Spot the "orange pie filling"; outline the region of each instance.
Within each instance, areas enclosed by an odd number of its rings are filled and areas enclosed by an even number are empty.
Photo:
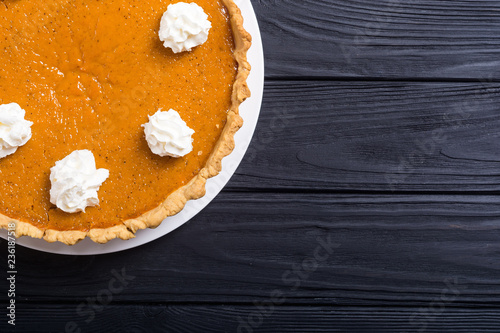
[[[16,220],[26,222],[42,230],[66,231],[71,230],[87,232],[92,229],[113,227],[155,209],[170,195],[193,179],[204,168],[219,140],[228,119],[238,67],[234,53],[235,47],[230,16],[224,2],[210,0],[196,0],[206,13],[212,25],[207,41],[191,51],[176,54],[164,47],[158,37],[159,21],[169,5],[179,1],[159,0],[117,0],[97,1],[51,0],[47,1],[5,0],[0,3],[0,104],[16,102],[26,111],[26,119],[33,122],[31,140],[15,153],[0,160],[0,214]],[[50,182],[50,168],[73,151],[89,149],[95,156],[97,168],[109,169],[110,175],[99,190],[99,206],[87,208],[85,213],[67,214],[49,202]],[[161,157],[152,153],[145,140],[142,126],[159,108],[176,110],[189,127],[195,131],[192,152],[181,158]]]

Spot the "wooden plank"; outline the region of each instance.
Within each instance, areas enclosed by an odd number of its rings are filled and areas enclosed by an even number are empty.
[[[500,309],[479,309],[443,307],[399,308],[384,307],[380,308],[319,306],[284,306],[268,304],[259,308],[255,306],[221,305],[107,305],[100,308],[83,307],[80,315],[76,311],[76,306],[60,305],[29,305],[21,304],[18,309],[16,332],[32,333],[35,326],[39,332],[81,332],[121,332],[128,333],[151,332],[226,332],[249,333],[255,332],[286,333],[334,332],[399,333],[413,332],[446,333],[497,332],[500,326]],[[2,321],[0,325],[2,332],[15,332]]]
[[[347,1],[343,0],[252,0],[262,32],[266,59],[266,74],[268,78],[281,77],[341,77],[475,79],[487,80],[500,78],[499,66],[500,62],[500,2],[492,1],[463,0],[459,1],[413,0],[384,0],[380,1],[364,0]]]
[[[113,289],[113,300],[118,302],[217,303],[250,303],[267,299],[276,291],[285,296],[287,304],[423,306],[445,295],[453,294],[453,306],[496,305],[500,302],[499,268],[500,206],[497,196],[419,195],[346,195],[295,193],[243,193],[226,191],[193,220],[170,235],[136,249],[108,255],[83,257],[57,256],[17,247],[17,299],[21,302],[65,301],[79,303]],[[3,239],[0,243],[0,252],[6,253],[6,243]],[[0,267],[6,267],[6,256],[0,256]],[[4,279],[0,279],[0,290],[7,290]],[[124,276],[122,284],[116,274]]]
[[[305,190],[336,191],[430,191],[476,192],[499,191],[500,185],[500,84],[409,82],[324,82],[281,81],[267,83],[263,106],[257,130],[244,161],[229,185],[231,189],[300,191]]]

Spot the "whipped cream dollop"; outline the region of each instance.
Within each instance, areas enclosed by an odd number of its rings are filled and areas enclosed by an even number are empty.
[[[60,209],[68,213],[85,212],[85,208],[89,206],[95,206],[99,204],[99,201],[97,192],[102,184],[109,176],[109,171],[105,169],[101,169],[97,170],[94,156],[92,152],[88,150],[76,150],[61,160],[56,162],[55,166],[51,168],[50,181],[51,181],[50,202],[54,204]]]
[[[143,125],[147,142],[152,152],[158,155],[163,156],[180,157],[184,156],[193,150],[192,141],[193,143],[192,135],[196,132],[189,127],[181,118],[178,112],[174,110],[164,111],[160,109],[153,116],[149,116],[149,122]]]
[[[16,103],[6,104],[0,105],[0,159],[16,152],[19,147],[27,143],[27,141],[32,137],[31,128],[33,122],[25,120],[25,111]]]
[[[208,19],[208,15],[203,10],[200,6],[194,3],[181,3],[172,4],[167,7],[167,11],[163,14],[160,25],[159,36],[160,40],[164,42],[164,46],[171,48],[174,53],[189,51],[193,48],[206,42],[208,38],[208,33],[211,27],[211,23]]]

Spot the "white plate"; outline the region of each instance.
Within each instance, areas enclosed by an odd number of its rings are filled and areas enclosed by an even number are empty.
[[[139,230],[134,239],[126,240],[116,239],[104,244],[97,244],[87,238],[72,247],[58,242],[54,243],[47,243],[46,241],[29,237],[23,237],[17,240],[17,244],[33,249],[56,254],[79,255],[93,255],[111,253],[133,248],[148,243],[169,233],[185,223],[198,213],[213,200],[226,184],[234,173],[244,156],[253,135],[259,115],[262,100],[264,81],[264,62],[262,42],[257,20],[250,0],[234,0],[242,12],[244,19],[244,27],[253,36],[252,46],[247,56],[252,68],[248,81],[252,96],[241,105],[240,114],[244,120],[244,125],[237,133],[235,137],[236,146],[234,151],[222,161],[222,172],[217,176],[208,180],[206,187],[207,191],[205,196],[200,199],[188,202],[183,210],[175,216],[166,218],[158,228],[154,229]],[[7,230],[0,230],[0,237],[6,238]]]

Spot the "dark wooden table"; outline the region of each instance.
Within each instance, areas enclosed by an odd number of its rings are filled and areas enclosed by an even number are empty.
[[[98,256],[59,256],[17,247],[17,332],[467,332],[500,332],[500,72],[500,1],[398,0],[252,0],[261,26],[266,62],[265,95],[259,124],[249,152],[228,186],[202,213],[178,230],[154,242],[125,252]],[[6,267],[6,241],[0,240],[0,265]],[[0,332],[10,331],[3,315]],[[5,300],[7,288],[2,278],[1,298]]]

